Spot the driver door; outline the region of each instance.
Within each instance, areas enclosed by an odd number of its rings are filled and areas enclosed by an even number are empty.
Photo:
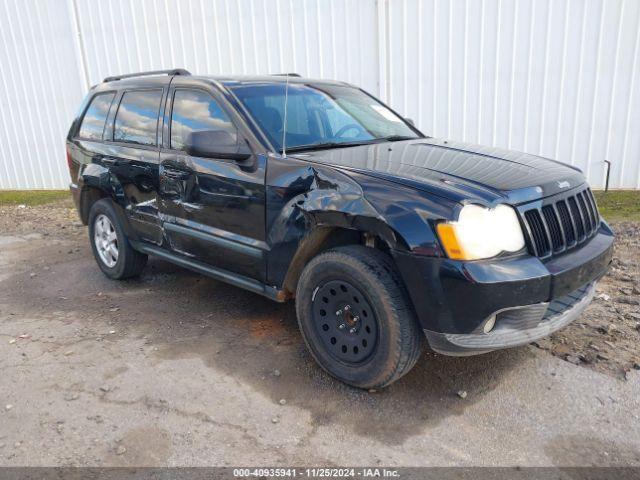
[[[263,281],[265,277],[265,172],[266,158],[261,155],[241,164],[230,159],[190,156],[185,152],[188,133],[204,131],[222,131],[219,137],[227,139],[231,136],[239,142],[245,141],[241,130],[227,108],[224,99],[207,84],[194,86],[193,80],[186,84],[176,77],[172,83],[165,109],[162,147],[160,155],[160,211],[167,247],[174,252],[227,271]]]

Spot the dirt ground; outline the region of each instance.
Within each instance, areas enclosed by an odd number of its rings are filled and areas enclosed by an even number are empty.
[[[631,369],[640,369],[640,348],[638,342],[640,338],[640,223],[621,222],[611,225],[616,233],[616,241],[614,257],[610,271],[598,285],[596,298],[580,319],[548,338],[535,342],[538,347],[570,362],[625,379]]]
[[[86,232],[68,200],[35,207],[5,206],[0,208],[0,466],[39,465],[189,466],[212,465],[393,465],[397,466],[446,465],[640,465],[640,223],[614,223],[618,235],[613,268],[599,285],[597,298],[578,321],[549,338],[529,346],[467,358],[450,358],[427,352],[410,374],[382,392],[371,394],[342,385],[325,374],[307,354],[297,329],[292,303],[283,305],[157,260],[151,260],[141,278],[117,283],[103,277],[91,255]]]

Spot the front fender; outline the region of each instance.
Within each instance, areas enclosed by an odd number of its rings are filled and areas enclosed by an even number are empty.
[[[414,190],[398,185],[390,185],[379,180],[355,178],[364,175],[347,172],[321,164],[305,162],[294,158],[270,157],[267,181],[267,243],[270,248],[267,263],[267,278],[269,283],[279,288],[284,284],[289,270],[305,253],[318,247],[332,228],[344,229],[372,234],[384,242],[389,249],[401,251],[417,251],[438,255],[440,251],[429,221],[439,215],[446,215],[452,205],[443,206],[436,203],[432,206]],[[415,207],[421,205],[422,209]]]
[[[283,242],[299,238],[303,234],[315,228],[332,226],[372,232],[377,234],[392,246],[399,240],[381,216],[366,199],[360,187],[346,176],[336,171],[327,173],[313,167],[308,167],[300,171],[301,179],[300,185],[282,189],[274,186],[267,186],[269,210],[276,205],[280,206],[276,215],[269,219],[267,241],[273,248]]]
[[[393,230],[402,241],[403,248],[395,248],[424,256],[441,257],[445,255],[435,233],[435,226],[440,220],[456,218],[456,213],[460,206],[456,201],[403,185],[358,172],[349,172],[351,178],[361,185],[367,200],[389,228]]]

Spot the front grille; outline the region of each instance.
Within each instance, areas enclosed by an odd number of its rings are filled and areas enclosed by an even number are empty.
[[[594,198],[589,188],[559,199],[552,198],[550,202],[539,207],[524,210],[524,218],[526,226],[529,247],[531,254],[541,257],[547,257],[564,251],[580,244],[592,237],[598,229],[599,217]]]

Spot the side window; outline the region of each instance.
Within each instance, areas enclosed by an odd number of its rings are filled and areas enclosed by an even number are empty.
[[[114,141],[128,142],[143,145],[156,146],[156,135],[158,120],[158,116],[162,95],[162,89],[157,90],[135,91],[125,92],[123,96],[115,118],[114,133]]]
[[[104,128],[111,104],[115,96],[115,93],[105,93],[96,95],[92,100],[89,107],[86,112],[82,121],[78,135],[81,138],[93,140],[102,140]]]
[[[225,143],[237,143],[237,130],[227,115],[211,95],[203,91],[179,89],[175,91],[171,119],[170,134],[170,145],[171,149],[183,150],[185,146],[188,135],[193,132],[209,131],[219,133],[218,138],[226,140]]]

